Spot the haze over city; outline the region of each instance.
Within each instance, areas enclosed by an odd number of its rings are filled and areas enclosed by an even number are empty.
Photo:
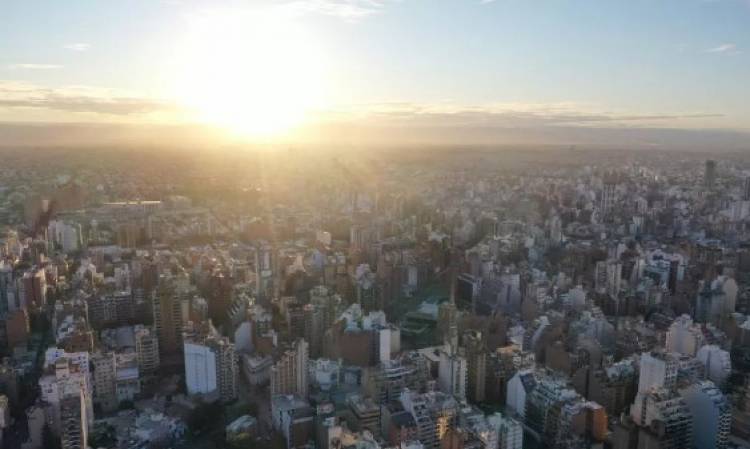
[[[750,1],[744,0],[227,0],[32,1],[0,0],[0,449],[750,449]]]

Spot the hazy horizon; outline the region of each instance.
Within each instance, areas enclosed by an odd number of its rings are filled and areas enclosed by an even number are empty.
[[[374,148],[403,147],[509,147],[544,147],[565,148],[572,147],[608,149],[714,151],[740,151],[750,149],[750,134],[742,131],[722,130],[691,130],[668,128],[600,128],[574,127],[518,128],[486,127],[392,127],[371,125],[330,127],[322,130],[309,130],[301,135],[280,140],[262,141],[250,141],[228,135],[219,128],[203,125],[181,125],[90,123],[0,123],[0,147],[69,147],[73,146],[92,147],[100,146],[127,147],[138,146],[154,148],[208,148],[218,146],[239,146],[248,148],[269,146],[290,147]]]
[[[384,145],[397,144],[599,145],[690,149],[701,145],[725,149],[747,149],[750,113],[746,105],[750,4],[742,0],[688,0],[615,2],[486,0],[461,1],[380,0],[134,1],[124,5],[79,0],[63,3],[5,2],[6,25],[0,31],[0,134],[4,145],[104,144],[153,139],[156,128],[162,131],[160,145],[183,144],[185,139],[169,133],[176,127],[188,127],[199,140],[255,143]],[[133,133],[127,137],[118,135],[125,126]]]

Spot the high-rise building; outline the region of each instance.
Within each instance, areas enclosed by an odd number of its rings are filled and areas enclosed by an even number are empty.
[[[25,346],[31,335],[30,320],[29,314],[26,308],[22,308],[0,315],[0,345],[4,345],[8,348],[13,348],[19,346]]]
[[[185,377],[188,394],[218,394],[221,400],[228,401],[236,399],[238,392],[238,359],[233,345],[228,338],[220,336],[208,322],[206,325],[186,329],[184,336]]]
[[[506,405],[506,409],[515,415],[525,419],[526,413],[526,406],[528,398],[536,387],[538,382],[533,370],[529,369],[525,369],[516,372],[507,383]]]
[[[215,270],[211,275],[209,279],[208,300],[208,313],[213,322],[221,325],[227,318],[227,314],[230,308],[233,286],[233,281],[229,273],[219,270]]]
[[[490,425],[497,433],[498,449],[522,449],[523,445],[523,428],[520,422],[509,417],[505,416],[500,413],[495,413],[487,418]]]
[[[381,428],[380,422],[381,418],[381,409],[380,405],[368,397],[363,397],[360,395],[356,394],[348,397],[347,401],[348,407],[354,417],[355,427],[357,431],[368,430],[374,435],[379,435]]]
[[[323,350],[323,339],[325,331],[329,328],[330,323],[326,321],[326,315],[325,310],[322,306],[314,304],[307,304],[303,307],[304,327],[304,339],[310,344],[310,355],[314,358],[320,357]]]
[[[152,294],[153,320],[157,336],[161,359],[174,358],[179,355],[181,348],[182,327],[183,328],[181,309],[181,301],[178,295],[176,282],[172,277],[164,275],[159,277],[159,284],[156,290]]]
[[[92,326],[96,329],[118,325],[122,326],[132,322],[135,317],[136,309],[134,298],[130,291],[119,291],[117,292],[97,295],[88,300],[88,308]]]
[[[365,312],[375,311],[383,309],[378,281],[377,277],[368,264],[361,264],[356,269],[354,276],[355,293],[357,301]]]
[[[430,376],[429,368],[424,358],[420,356],[411,357],[406,354],[400,358],[383,362],[373,369],[365,372],[372,374],[362,383],[367,385],[368,393],[381,403],[398,400],[402,391],[409,389],[417,391],[422,389]]]
[[[468,273],[460,273],[455,279],[454,291],[450,293],[455,295],[455,302],[458,307],[474,309],[475,305],[475,302],[481,292],[482,284],[482,278]]]
[[[340,295],[336,294],[326,286],[320,285],[311,289],[309,293],[310,299],[310,304],[323,308],[324,316],[324,329],[328,329],[333,322],[338,318],[344,303]]]
[[[735,395],[732,413],[731,433],[743,439],[747,440],[750,436],[750,381],[746,378],[743,386],[738,388]]]
[[[25,272],[21,280],[22,284],[23,284],[21,289],[19,285],[19,291],[23,293],[23,297],[21,299],[21,303],[29,307],[36,304],[36,307],[43,307],[46,303],[46,289],[47,291],[45,273],[43,269],[32,269]]]
[[[4,395],[0,394],[0,447],[4,447],[3,444],[3,435],[5,428],[10,427],[10,409],[8,397]]]
[[[436,449],[441,446],[442,440],[456,427],[458,412],[458,403],[452,396],[439,392],[418,393],[408,390],[401,392],[400,401],[404,409],[412,415],[416,424],[418,439],[426,449]]]
[[[270,377],[271,379],[271,396],[296,394],[301,397],[307,397],[308,387],[308,369],[309,345],[304,339],[299,339],[293,343],[291,348],[283,352],[278,360],[271,369]]]
[[[607,262],[606,270],[607,276],[607,293],[612,298],[617,299],[622,286],[622,272],[623,266],[620,261],[613,260]]]
[[[86,399],[83,393],[79,392],[62,399],[60,403],[60,425],[61,449],[86,449],[88,446],[88,430],[89,422],[87,418],[86,407]]]
[[[444,345],[457,345],[457,341],[453,341],[452,331],[457,330],[458,312],[454,301],[442,302],[438,308],[437,330],[439,339]]]
[[[115,353],[100,353],[94,354],[91,358],[91,363],[93,367],[93,403],[99,406],[105,411],[112,411],[116,409],[119,403],[117,399],[116,386],[116,364]]]
[[[710,381],[703,381],[691,385],[684,389],[680,390],[680,394],[689,408],[693,418],[693,447],[697,449],[704,449],[715,448],[719,449],[726,448],[728,444],[732,419],[731,406],[726,396]]]
[[[7,312],[10,308],[8,291],[13,289],[14,285],[13,274],[13,268],[10,264],[6,264],[4,260],[0,260],[0,313]],[[15,297],[14,302],[13,306],[15,306]]]
[[[134,401],[141,392],[141,385],[137,357],[135,353],[129,352],[116,355],[116,369],[115,390],[118,403],[125,401]]]
[[[442,350],[440,354],[438,383],[441,391],[460,400],[465,400],[467,391],[467,372],[468,370],[466,358],[462,357],[457,354]]]
[[[6,358],[0,361],[0,389],[7,397],[11,404],[17,403],[19,399],[20,374],[23,370],[20,368],[15,366],[10,358]]]
[[[704,184],[706,188],[713,188],[715,184],[716,178],[716,165],[717,165],[715,160],[706,160],[705,164],[704,177]]]
[[[609,214],[613,208],[615,203],[615,198],[617,183],[617,178],[613,175],[606,175],[603,180],[603,186],[600,199],[600,211],[603,216],[605,216]]]
[[[683,355],[694,356],[699,348],[703,345],[704,338],[699,326],[695,325],[689,315],[683,315],[675,319],[666,334],[666,348],[669,353],[677,353]]]
[[[622,412],[626,411],[634,399],[636,392],[636,385],[637,375],[634,363],[630,360],[626,359],[606,367],[596,367],[586,366],[579,369],[573,377],[572,381],[577,391],[587,399],[597,402],[603,406],[609,416],[620,416]]]
[[[467,363],[467,396],[470,401],[477,403],[485,401],[486,371],[487,355],[483,335],[478,331],[472,330],[464,333],[463,340],[463,346]]]
[[[144,376],[148,376],[156,374],[160,366],[159,343],[155,330],[150,327],[146,327],[142,325],[136,325],[134,329],[135,349],[137,356],[139,372]]]
[[[695,312],[695,320],[702,323],[710,323],[718,327],[723,327],[725,321],[727,316],[735,312],[736,303],[738,292],[738,286],[734,279],[724,276],[720,276],[711,282],[707,281],[700,281],[698,288],[698,294],[696,299]]]
[[[732,371],[732,366],[729,352],[722,349],[716,345],[705,345],[698,350],[696,357],[703,365],[705,369],[705,377],[717,385],[722,386],[726,382]]]
[[[44,374],[39,378],[40,396],[46,407],[46,414],[49,420],[50,427],[54,434],[61,435],[62,429],[61,412],[64,408],[62,404],[64,400],[73,397],[77,401],[82,401],[86,423],[93,422],[94,417],[93,408],[93,383],[91,377],[89,354],[87,352],[69,353],[56,348],[49,348],[45,355]]]
[[[79,250],[83,245],[81,227],[79,223],[70,223],[59,220],[52,220],[48,226],[48,233],[50,241],[52,244],[60,248],[65,254]]]
[[[676,361],[667,354],[655,352],[653,353],[642,353],[640,360],[640,372],[638,384],[638,394],[645,393],[654,387],[671,389],[676,385],[678,370],[678,365]]]
[[[526,398],[525,422],[533,429],[537,432],[544,435],[550,435],[556,433],[556,427],[560,411],[563,404],[580,398],[577,392],[568,388],[565,382],[558,379],[548,378],[541,378],[531,392]]]
[[[684,399],[680,396],[667,389],[655,387],[644,393],[639,393],[631,409],[631,416],[634,422],[640,427],[638,447],[683,448],[691,447],[693,427],[693,416]]]

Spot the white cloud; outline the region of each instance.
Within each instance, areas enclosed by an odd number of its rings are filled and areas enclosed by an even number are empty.
[[[337,17],[346,20],[356,20],[382,12],[385,5],[394,0],[293,0],[281,6],[296,12],[303,13],[314,13]]]
[[[92,47],[91,44],[85,43],[70,43],[65,45],[64,44],[63,48],[68,50],[81,52],[89,50]]]
[[[736,44],[732,43],[724,43],[717,46],[707,49],[706,52],[711,53],[733,54],[737,54],[741,53],[737,48]]]
[[[55,64],[50,64],[28,63],[15,63],[9,65],[9,69],[15,69],[38,70],[44,70],[59,69],[63,67],[63,66]]]
[[[117,116],[140,115],[174,110],[176,106],[163,101],[113,89],[84,86],[71,86],[60,88],[52,88],[21,81],[6,81],[0,80],[0,108],[42,109],[70,113],[90,113]]]
[[[246,0],[228,0],[222,5],[239,10],[248,8],[255,10],[266,10],[278,11],[293,15],[301,15],[314,14],[333,17],[347,21],[357,21],[384,12],[387,6],[404,0],[254,0],[250,3]],[[217,0],[160,0],[165,4],[176,7],[192,9],[192,11],[199,10],[211,10],[216,8]]]

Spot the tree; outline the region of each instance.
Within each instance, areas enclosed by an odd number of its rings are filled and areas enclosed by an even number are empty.
[[[198,434],[212,430],[223,423],[223,408],[220,403],[216,402],[210,403],[202,403],[195,408],[190,414],[187,419],[188,428],[192,430],[194,434]]]
[[[114,448],[117,442],[116,429],[112,426],[105,423],[95,425],[89,436],[88,446],[96,449],[101,448]]]
[[[48,424],[45,424],[42,430],[42,449],[61,449],[61,443],[60,439],[55,436],[52,432]]]

